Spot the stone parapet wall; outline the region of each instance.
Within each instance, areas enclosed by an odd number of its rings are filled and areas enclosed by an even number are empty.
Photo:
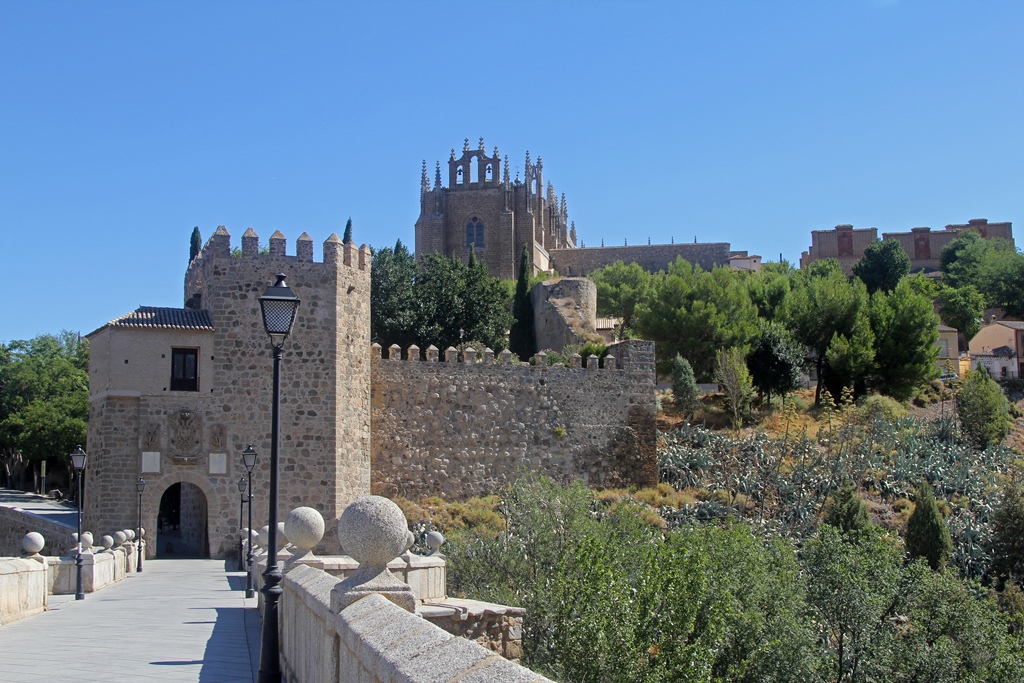
[[[680,257],[694,265],[698,265],[705,270],[711,270],[716,266],[729,266],[730,250],[730,243],[681,243],[674,244],[572,248],[551,250],[551,265],[561,276],[584,276],[600,267],[610,265],[620,260],[627,264],[635,262],[650,273],[666,270],[668,265]]]
[[[282,669],[287,680],[297,683],[401,682],[410,683],[441,680],[480,683],[487,681],[515,681],[544,683],[548,680],[474,642],[451,634],[416,614],[406,611],[381,595],[372,594],[353,603],[336,614],[331,611],[331,592],[342,581],[312,567],[296,566],[283,578],[280,614],[282,639],[281,648]]]
[[[611,345],[603,368],[515,365],[507,358],[474,363],[404,361],[373,358],[372,441],[373,492],[380,495],[416,498],[437,494],[454,499],[490,493],[517,479],[524,471],[543,472],[564,483],[578,479],[594,487],[650,486],[657,483],[656,452],[654,342],[632,340]]]
[[[0,558],[0,626],[45,611],[47,604],[47,567],[45,563],[32,559],[8,558]]]
[[[23,537],[30,532],[37,532],[43,535],[47,552],[54,553],[63,552],[72,545],[72,535],[75,530],[60,524],[12,507],[0,506],[0,556],[17,557],[21,554]]]

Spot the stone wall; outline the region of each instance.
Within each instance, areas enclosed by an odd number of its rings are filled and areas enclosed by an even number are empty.
[[[534,328],[536,348],[543,350],[550,349],[559,351],[570,345],[578,345],[598,336],[596,330],[597,308],[597,286],[587,278],[570,278],[566,277],[537,284],[530,293],[534,314]]]
[[[30,532],[37,532],[43,535],[48,553],[62,553],[72,546],[72,535],[75,530],[65,526],[14,508],[0,506],[0,556],[17,557],[21,554],[23,537]]]
[[[415,498],[434,494],[457,498],[489,493],[518,478],[523,471],[543,472],[563,482],[579,479],[594,487],[648,486],[656,484],[654,343],[632,340],[612,345],[603,368],[513,365],[509,354],[502,359],[485,358],[481,363],[384,360],[373,354],[372,435],[373,492],[382,495]]]
[[[277,232],[269,239],[270,254],[260,254],[259,236],[249,229],[241,239],[241,258],[231,255],[231,235],[221,226],[185,273],[185,307],[207,310],[214,330],[128,329],[110,324],[89,335],[91,343],[110,351],[100,354],[91,370],[89,451],[85,508],[86,528],[123,528],[136,526],[137,496],[134,483],[141,474],[148,484],[143,497],[143,527],[155,530],[160,498],[175,483],[191,483],[200,489],[208,510],[207,551],[213,557],[230,556],[238,546],[238,493],[235,484],[246,473],[239,454],[251,443],[260,455],[253,476],[253,527],[266,525],[269,507],[258,492],[268,490],[272,391],[272,357],[257,299],[280,271],[301,301],[291,336],[287,339],[282,360],[280,498],[281,510],[305,501],[333,521],[350,501],[370,490],[369,248],[344,243],[334,234],[323,243],[323,262],[314,262],[313,240],[304,233],[295,242],[295,255],[287,255],[285,237]],[[197,347],[200,372],[199,391],[171,391],[169,386],[171,347]],[[161,544],[155,532],[146,552],[152,557]]]
[[[561,276],[584,276],[600,267],[610,265],[620,260],[627,264],[635,262],[650,273],[666,270],[668,265],[680,257],[694,265],[698,265],[705,270],[710,270],[717,266],[729,266],[730,243],[680,243],[674,244],[596,247],[551,250],[551,265]]]
[[[297,566],[284,576],[280,612],[282,640],[281,647],[282,672],[288,680],[297,683],[330,683],[402,681],[408,683],[423,681],[459,681],[463,683],[482,683],[486,681],[515,681],[543,683],[549,680],[505,659],[475,642],[450,634],[414,613],[406,611],[381,595],[372,594],[335,613],[331,610],[331,591],[342,581],[310,566]]]
[[[0,558],[0,626],[44,611],[47,605],[47,567],[45,563],[30,559]]]

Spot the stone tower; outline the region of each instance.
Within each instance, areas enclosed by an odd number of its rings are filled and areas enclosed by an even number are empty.
[[[472,150],[467,137],[460,157],[452,150],[448,163],[448,187],[442,185],[440,161],[436,166],[432,186],[424,160],[421,175],[421,211],[415,226],[415,251],[417,255],[435,252],[467,259],[471,248],[480,262],[486,264],[492,276],[513,280],[517,276],[519,258],[524,246],[528,248],[535,271],[549,270],[552,251],[576,247],[575,227],[569,222],[564,194],[559,198],[551,184],[544,185],[542,158],[538,157],[535,164],[527,151],[522,179],[510,179],[508,156],[502,158],[496,146],[489,156],[481,137],[477,149]]]
[[[286,238],[276,231],[269,241],[269,253],[260,253],[259,238],[251,228],[242,236],[241,253],[232,254],[230,234],[221,226],[190,265],[185,277],[185,308],[142,307],[91,332],[89,449],[84,527],[101,533],[136,526],[136,481],[141,475],[147,482],[142,505],[150,556],[164,552],[172,538],[202,555],[229,556],[238,543],[240,495],[235,484],[246,474],[239,454],[251,442],[260,455],[253,473],[253,526],[266,524],[271,422],[272,358],[257,299],[280,271],[301,301],[282,362],[280,491],[278,519],[300,504],[318,508],[330,525],[353,499],[370,491],[370,395],[369,322],[370,252],[331,236],[323,245],[323,262],[314,262],[313,241],[305,232],[296,241],[296,255],[286,255]],[[324,551],[338,552],[333,534],[327,535]]]

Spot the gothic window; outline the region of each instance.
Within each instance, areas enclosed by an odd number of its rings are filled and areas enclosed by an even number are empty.
[[[198,374],[198,348],[173,348],[172,353],[172,374],[170,387],[172,391],[199,391]]]
[[[477,249],[484,248],[484,224],[474,215],[466,226],[466,249],[472,246]]]

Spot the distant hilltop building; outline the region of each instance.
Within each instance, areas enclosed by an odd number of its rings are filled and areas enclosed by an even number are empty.
[[[708,270],[717,265],[756,270],[760,267],[760,257],[732,250],[728,242],[630,245],[625,237],[623,246],[586,247],[578,237],[575,225],[569,218],[565,194],[557,195],[551,181],[545,185],[541,156],[534,163],[527,151],[522,177],[511,178],[508,156],[500,156],[497,146],[489,156],[482,137],[476,149],[472,150],[467,137],[460,157],[452,149],[448,163],[448,187],[443,187],[440,162],[436,163],[433,185],[429,179],[425,160],[421,171],[421,211],[415,226],[415,254],[437,253],[466,259],[472,247],[478,260],[487,265],[490,275],[511,280],[517,276],[519,259],[524,247],[528,250],[535,273],[553,270],[564,276],[580,276],[619,260],[638,263],[649,272],[663,270],[679,256]]]
[[[928,227],[916,227],[907,232],[883,233],[882,240],[897,240],[911,259],[911,272],[933,272],[938,270],[942,249],[957,237],[960,232],[967,230],[975,231],[984,238],[1001,238],[1013,243],[1011,222],[989,223],[987,219],[970,219],[967,224],[948,224],[943,231],[933,231]],[[851,225],[838,225],[832,230],[815,230],[811,232],[812,246],[801,255],[800,267],[804,268],[817,260],[832,258],[837,259],[847,275],[851,275],[853,266],[863,258],[866,247],[877,240],[877,229],[873,227],[856,229]]]

